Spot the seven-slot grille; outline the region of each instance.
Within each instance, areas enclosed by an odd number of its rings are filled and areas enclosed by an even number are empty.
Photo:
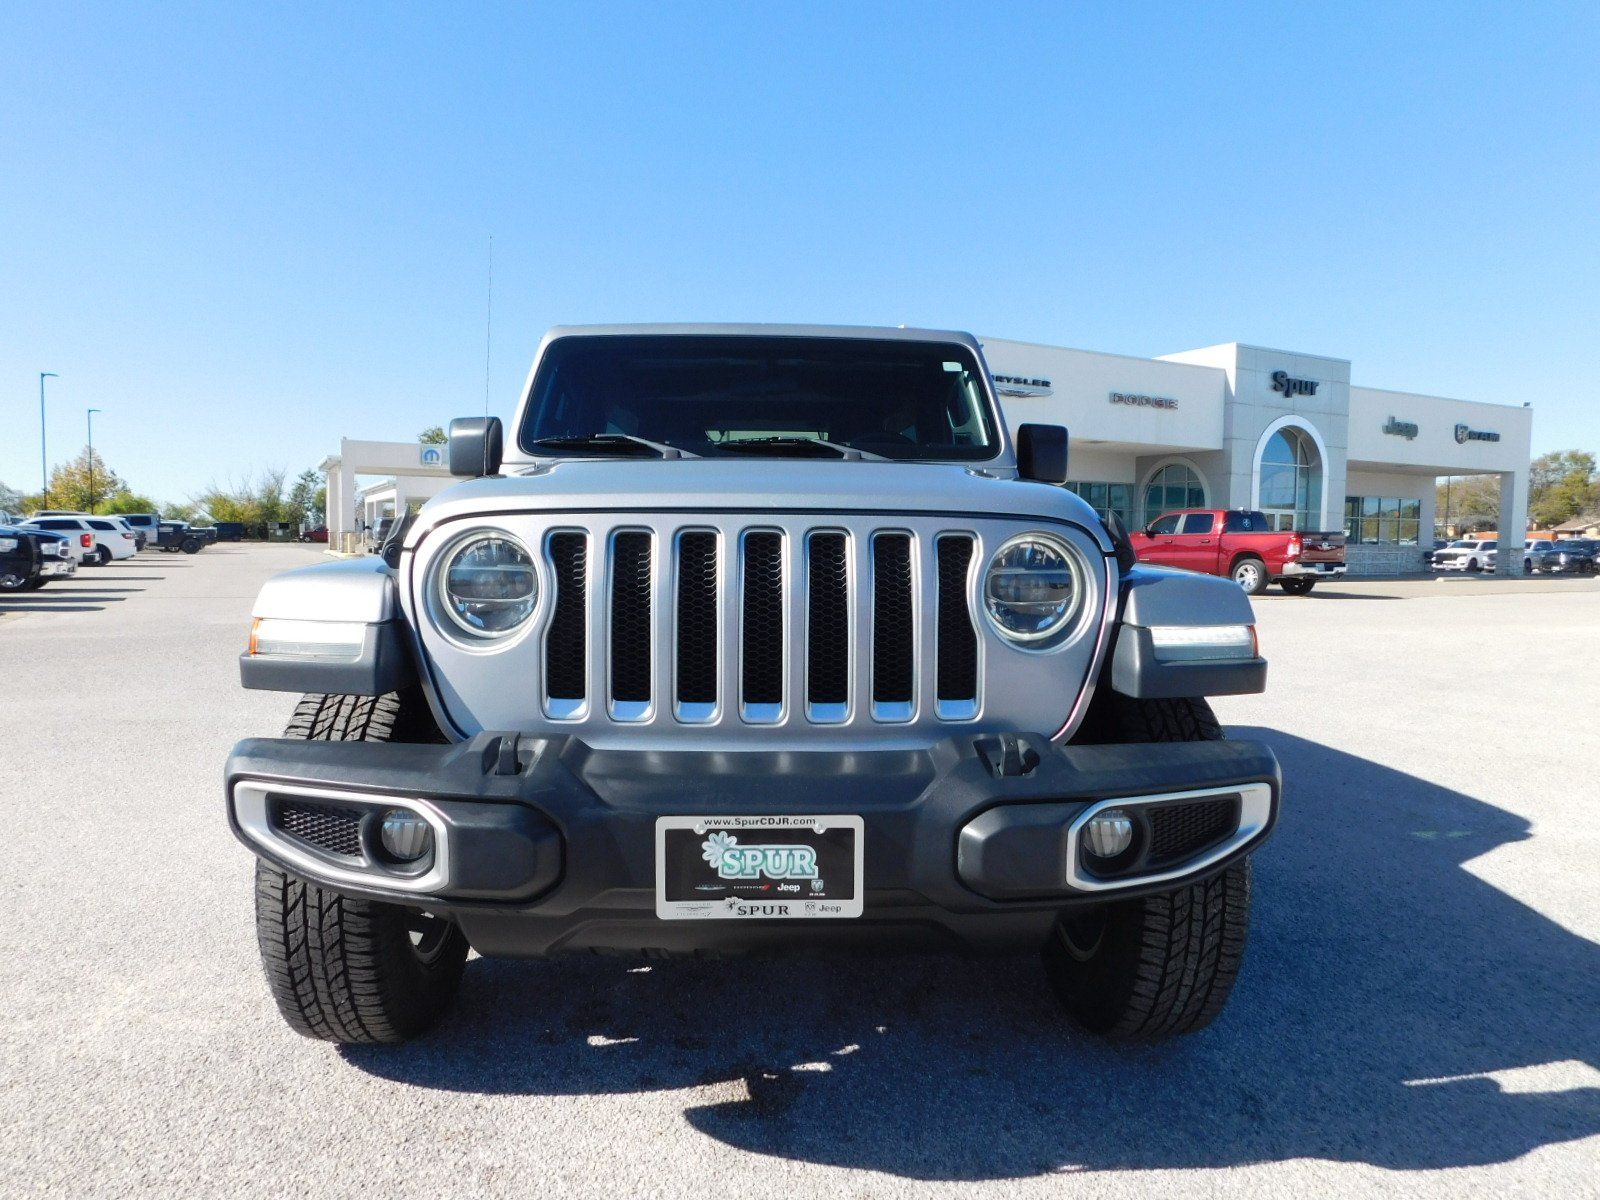
[[[916,712],[919,677],[936,680],[936,708],[941,719],[969,719],[978,713],[979,647],[967,589],[975,555],[974,537],[964,533],[925,535],[893,529],[863,533],[831,528],[791,529],[681,529],[671,533],[622,528],[605,533],[550,531],[542,539],[554,593],[545,634],[543,710],[557,720],[600,711],[616,722],[638,722],[667,711],[683,722],[737,721],[757,725],[782,721],[792,698],[797,717],[821,726],[862,718],[889,723],[910,721]],[[920,575],[920,559],[929,558],[938,583]],[[867,671],[871,685],[858,696],[854,680]],[[590,586],[602,587],[605,595],[591,599]]]

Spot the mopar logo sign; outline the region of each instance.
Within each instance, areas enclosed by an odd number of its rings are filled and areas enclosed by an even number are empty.
[[[1016,397],[1044,397],[1054,394],[1051,380],[1044,378],[1029,378],[996,374],[992,376],[997,389],[1001,395]]]
[[[422,445],[420,449],[420,464],[426,466],[443,466],[443,455],[442,448],[437,445]]]
[[[1474,430],[1465,424],[1457,424],[1454,428],[1454,435],[1456,442],[1462,444],[1471,441],[1498,442],[1501,436],[1498,432]]]
[[[1272,390],[1288,397],[1299,395],[1314,396],[1319,385],[1319,381],[1292,378],[1285,371],[1279,370],[1271,373]]]

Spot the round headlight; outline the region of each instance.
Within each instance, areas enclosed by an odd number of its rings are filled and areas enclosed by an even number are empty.
[[[479,637],[500,638],[515,632],[532,616],[537,598],[537,580],[532,558],[521,544],[505,534],[485,534],[469,538],[452,551],[438,574],[441,608],[462,630]]]
[[[997,629],[1010,640],[1027,643],[1037,642],[1059,632],[1078,612],[1082,593],[1073,559],[1066,547],[1055,538],[1041,534],[1025,534],[1006,542],[991,559],[984,582],[984,604]]]

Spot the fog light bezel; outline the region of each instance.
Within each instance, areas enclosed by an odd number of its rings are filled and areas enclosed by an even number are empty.
[[[420,812],[405,806],[394,806],[374,814],[368,818],[373,828],[373,840],[377,857],[385,864],[409,871],[424,867],[433,854],[435,841],[432,824]],[[422,828],[421,845],[414,854],[404,854],[391,845],[389,835],[389,822],[396,817],[409,819]]]
[[[230,787],[232,816],[241,834],[270,858],[315,881],[406,893],[426,894],[445,891],[450,883],[450,839],[448,822],[436,806],[422,797],[387,795],[279,782],[268,778],[249,777],[233,779]],[[271,797],[291,796],[327,804],[368,810],[362,822],[363,862],[337,862],[275,829],[270,817]],[[375,819],[394,808],[406,808],[423,817],[433,830],[432,854],[411,864],[392,863],[380,856]]]

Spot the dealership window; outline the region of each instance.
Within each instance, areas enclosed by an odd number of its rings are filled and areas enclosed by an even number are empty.
[[[1148,521],[1165,512],[1177,509],[1205,507],[1207,503],[1203,484],[1197,472],[1185,463],[1172,463],[1163,467],[1151,476],[1144,489],[1143,502],[1144,521]]]
[[[1412,546],[1419,544],[1421,501],[1416,499],[1347,496],[1345,502],[1345,531],[1349,543]]]
[[[1126,525],[1132,525],[1132,484],[1096,482],[1068,482],[1065,487],[1085,500],[1103,520],[1110,513],[1114,513]]]
[[[1289,426],[1272,434],[1262,453],[1259,481],[1259,509],[1267,515],[1275,529],[1312,529],[1319,520],[1321,477],[1319,455],[1309,437]]]

